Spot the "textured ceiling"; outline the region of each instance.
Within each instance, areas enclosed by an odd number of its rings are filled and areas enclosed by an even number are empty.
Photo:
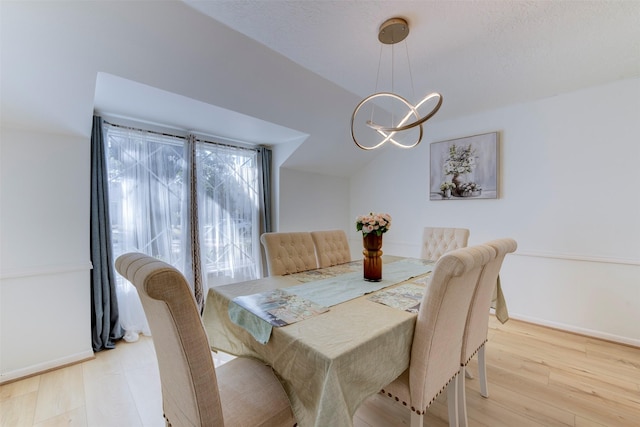
[[[349,117],[360,99],[374,91],[381,44],[376,40],[379,25],[392,16],[407,18],[411,29],[407,42],[415,90],[414,95],[397,80],[394,90],[414,102],[430,91],[440,91],[445,98],[441,110],[428,124],[640,75],[640,0],[620,1],[341,1],[311,0],[196,1],[188,0],[144,1],[0,1],[0,123],[7,126],[89,137],[94,110],[243,141],[279,145],[283,167],[338,176],[349,176],[387,149],[369,153],[358,149],[350,139]],[[397,64],[396,73],[406,72],[408,67]],[[406,60],[399,50],[395,58]]]
[[[399,16],[408,20],[410,28],[407,44],[415,91],[402,84],[411,78],[396,79],[394,90],[416,101],[428,92],[440,91],[445,100],[439,116],[452,117],[519,102],[547,97],[611,81],[640,75],[640,1],[299,1],[201,1],[185,0],[187,4],[291,59],[295,62],[362,97],[374,92],[381,44],[377,40],[378,27],[388,18]],[[404,62],[395,66],[396,77],[410,68]],[[404,47],[398,44],[396,59],[406,61]],[[380,79],[382,90],[390,90],[389,80]],[[384,58],[390,57],[389,48],[384,49]],[[382,72],[392,69],[384,63]]]

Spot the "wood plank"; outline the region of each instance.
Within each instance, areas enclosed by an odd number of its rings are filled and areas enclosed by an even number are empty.
[[[577,415],[576,420],[575,427],[610,427],[603,424],[597,423],[594,421],[578,416]]]
[[[615,400],[627,401],[630,405],[640,407],[640,394],[635,393],[637,386],[631,379],[623,380],[602,373],[595,370],[575,369],[560,369],[552,368],[549,378],[550,383],[559,382],[579,388],[590,393],[598,393],[606,395]]]
[[[593,412],[583,412],[579,415],[597,422],[607,422],[614,423],[613,425],[623,425],[636,426],[640,425],[640,397],[634,393],[613,392],[606,382],[588,381],[589,379],[561,373],[552,373],[550,379],[550,386],[559,388],[563,390],[574,399],[575,402],[579,402],[579,407],[586,405],[599,408],[602,411],[608,411],[607,417],[599,413],[594,416]]]
[[[142,427],[142,422],[127,382],[123,366],[127,362],[121,363],[119,358],[120,350],[124,349],[128,350],[135,349],[135,344],[125,344],[118,344],[115,350],[102,351],[98,354],[95,360],[83,363],[85,384],[87,421],[90,426],[98,425],[113,426]],[[144,352],[144,345],[138,348]]]
[[[82,407],[66,412],[33,425],[33,427],[88,427],[85,408],[83,405]]]
[[[603,360],[616,365],[626,368],[640,376],[640,348],[634,347],[592,339],[587,340],[587,358],[592,359]]]
[[[145,427],[149,427],[154,426],[163,427],[165,423],[162,413],[162,401],[161,384],[156,363],[152,363],[147,366],[132,370],[127,370],[125,373],[126,380],[129,387],[134,404]]]
[[[0,427],[31,426],[33,423],[38,394],[37,390],[29,393],[23,394],[0,402]]]
[[[497,404],[493,400],[484,398],[477,394],[471,394],[467,399],[467,408],[469,425],[473,426],[480,425],[484,425],[494,427],[511,427],[515,426],[522,427],[542,427],[547,425],[529,417],[525,414],[519,413],[509,408]]]
[[[522,415],[546,426],[573,426],[575,422],[575,415],[563,408],[558,407],[536,398],[519,393],[515,393],[511,390],[506,388],[495,382],[490,382],[489,387],[489,398],[484,400],[494,405],[499,406],[506,411],[512,411]],[[474,399],[481,399],[479,382],[475,380],[467,381],[467,385],[466,390],[468,402],[468,411],[480,411],[481,407],[474,407]],[[482,404],[482,399],[478,401]]]
[[[62,369],[48,372],[41,375],[34,421],[36,423],[49,419],[84,406],[85,403],[83,379],[83,371],[81,363]]]
[[[30,377],[23,380],[13,382],[0,385],[0,402],[37,391],[39,387],[40,379],[40,375]]]
[[[494,343],[486,343],[485,350],[486,363],[501,367],[504,369],[511,370],[518,373],[518,375],[524,376],[544,384],[548,383],[550,368],[544,362],[543,357],[535,358],[528,354],[520,354],[510,351],[508,346],[501,345]]]
[[[604,402],[596,398],[589,398],[584,392],[562,385],[553,384],[545,385],[514,374],[513,372],[490,365],[488,365],[488,374],[491,381],[504,387],[515,393],[545,402],[559,409],[565,409],[576,415],[591,420],[613,426],[637,426],[640,419],[627,412],[616,413]]]

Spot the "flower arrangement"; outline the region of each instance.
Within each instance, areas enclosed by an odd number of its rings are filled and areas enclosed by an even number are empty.
[[[386,213],[371,213],[368,215],[361,215],[356,218],[356,227],[357,231],[362,231],[363,235],[374,233],[379,236],[388,231],[391,225],[391,216]]]
[[[449,157],[444,164],[444,170],[446,175],[458,175],[472,172],[475,165],[475,151],[470,144],[466,147],[459,147],[454,144],[449,148]]]
[[[457,187],[456,186],[455,183],[454,183],[450,181],[444,181],[440,186],[440,190],[442,191],[446,191],[447,189],[452,190]]]

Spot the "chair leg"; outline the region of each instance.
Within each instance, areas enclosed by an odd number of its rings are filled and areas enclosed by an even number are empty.
[[[459,378],[464,376],[460,371],[454,380],[450,382],[447,388],[448,415],[449,419],[449,427],[459,427],[458,410],[459,406],[458,395],[458,388]]]
[[[478,364],[479,376],[481,395],[486,398],[489,397],[486,370],[485,349],[485,345],[482,345],[478,352]]]
[[[465,375],[467,379],[472,379],[474,378],[471,372],[469,371],[471,370],[465,369]]]
[[[459,427],[467,427],[468,423],[466,407],[466,402],[465,375],[459,375],[457,387],[457,391],[458,423]],[[464,371],[466,371],[466,367],[460,368]]]
[[[411,427],[423,427],[423,415],[419,415],[411,410]]]

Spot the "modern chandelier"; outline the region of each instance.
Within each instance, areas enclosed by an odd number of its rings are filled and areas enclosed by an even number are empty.
[[[423,123],[436,114],[442,104],[442,94],[435,92],[430,94],[425,97],[414,106],[404,97],[394,92],[393,83],[394,71],[393,56],[391,62],[391,92],[377,92],[380,75],[380,69],[382,61],[382,45],[391,45],[393,53],[393,45],[405,40],[409,33],[409,27],[407,21],[402,18],[395,17],[387,20],[380,26],[378,38],[381,43],[381,52],[378,67],[378,76],[376,82],[376,92],[366,97],[357,105],[352,114],[351,121],[351,133],[354,143],[363,150],[373,150],[389,142],[401,148],[413,148],[421,142],[423,135]],[[377,137],[378,141],[371,144],[361,143],[356,136],[356,128],[359,123],[358,114],[365,115],[361,110],[366,106],[371,107],[371,115],[365,122],[366,128],[373,130],[370,133],[372,138]],[[404,114],[396,115],[377,104],[381,102],[399,103]],[[383,125],[374,120],[374,113],[376,109],[385,111],[385,115],[391,117],[389,125]],[[399,141],[401,134],[415,128],[418,130],[416,137],[414,130],[415,141],[407,143]],[[435,106],[422,117],[418,109],[430,100],[434,100]],[[409,71],[411,87],[413,89],[413,80],[409,63]],[[408,50],[407,52],[407,62],[409,62]]]

